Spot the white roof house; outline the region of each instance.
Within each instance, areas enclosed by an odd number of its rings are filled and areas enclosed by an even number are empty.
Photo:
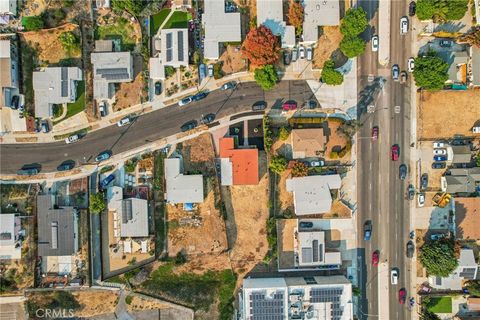
[[[12,15],[16,15],[17,13],[17,0],[1,0],[0,3],[0,15],[6,15],[4,14]]]
[[[114,186],[107,189],[108,209],[114,212],[114,229],[119,229],[119,235],[121,238],[130,237],[149,237],[148,220],[149,212],[147,200],[135,198],[131,198],[123,199],[123,191],[121,187]]]
[[[18,94],[18,62],[12,54],[12,46],[10,40],[0,40],[0,70],[2,71],[0,74],[0,107],[7,106],[11,106],[11,100],[13,95]]]
[[[330,211],[332,203],[332,199],[330,191],[332,189],[339,189],[341,186],[341,177],[336,173],[335,175],[322,175],[302,177],[297,177],[289,179],[286,182],[287,191],[293,192],[295,211],[296,215],[304,215],[325,213]]]
[[[70,103],[76,101],[76,89],[77,81],[83,80],[82,70],[77,67],[47,67],[33,73],[33,82],[35,109],[35,117],[48,118],[53,116],[53,112],[52,108],[53,104],[57,104]]]
[[[241,27],[240,12],[228,13],[225,12],[225,5],[224,1],[212,0],[204,0],[204,13],[202,16],[202,20],[205,32],[204,47],[204,57],[208,59],[218,59],[220,54],[219,44],[225,42],[241,42]]]
[[[444,278],[440,277],[435,277],[433,276],[429,277],[429,283],[433,288],[449,290],[462,290],[462,285],[464,280],[471,280],[478,279],[480,275],[479,267],[475,260],[474,253],[473,249],[460,249],[460,256],[458,260],[458,266],[449,276]]]
[[[318,26],[335,26],[340,24],[340,4],[339,0],[304,0],[304,13],[303,36],[303,42],[314,43],[318,41]]]
[[[298,256],[298,265],[301,267],[316,267],[324,265],[341,265],[341,252],[325,252],[325,233],[322,231],[298,231],[297,240],[296,252]]]
[[[188,66],[189,59],[188,40],[188,29],[161,29],[158,36],[154,38],[155,43],[159,50],[158,56],[154,58],[150,58],[150,77],[153,79],[165,79],[165,66],[171,66],[176,68],[182,66]]]
[[[170,158],[165,160],[166,193],[166,198],[167,202],[172,204],[183,203],[202,203],[204,198],[203,181],[203,177],[201,174],[193,175],[183,175],[181,168],[181,159],[177,158]]]
[[[267,315],[272,319],[289,319],[296,314],[300,319],[300,313],[304,314],[307,319],[328,320],[332,319],[345,320],[353,319],[352,286],[350,282],[343,276],[311,276],[307,277],[288,277],[266,278],[244,278],[239,300],[240,310],[240,319],[244,320],[257,319],[261,319]]]
[[[257,26],[264,25],[270,29],[274,35],[282,37],[281,38],[283,48],[287,47],[291,47],[295,46],[295,26],[287,26],[285,21],[283,19],[284,15],[283,8],[283,0],[257,0],[256,7],[257,5]]]
[[[19,240],[19,234],[21,226],[20,219],[13,214],[0,214],[0,260],[7,259],[21,259],[21,243]]]

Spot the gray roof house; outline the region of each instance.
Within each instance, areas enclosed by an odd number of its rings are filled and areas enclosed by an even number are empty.
[[[475,167],[473,168],[453,168],[449,170],[450,175],[446,175],[441,178],[441,183],[442,191],[453,194],[458,193],[473,193],[480,189],[480,167]]]
[[[452,163],[457,164],[459,164],[470,163],[472,158],[471,150],[469,146],[464,145],[462,146],[451,146],[453,155],[452,159]]]
[[[15,58],[13,49],[10,40],[0,40],[0,70],[3,70],[0,74],[0,107],[9,106],[11,105],[11,100],[13,95],[18,94],[18,64]]]
[[[183,203],[202,203],[204,198],[203,177],[201,174],[193,175],[183,175],[181,165],[182,167],[181,159],[177,158],[170,158],[165,160],[166,193],[166,197],[167,202],[172,204]]]
[[[480,273],[478,264],[475,262],[474,251],[471,249],[460,249],[460,256],[458,260],[458,266],[449,276],[444,278],[440,277],[429,277],[429,282],[432,287],[437,289],[446,290],[462,290],[462,285],[464,280],[473,280],[480,279]]]
[[[57,104],[70,103],[76,101],[76,90],[77,82],[83,79],[82,70],[77,67],[47,67],[33,73],[33,82],[35,109],[35,116],[41,118],[48,118],[53,116],[52,104]]]
[[[341,180],[340,175],[336,174],[334,175],[322,175],[302,177],[295,177],[287,180],[286,185],[287,191],[293,192],[295,212],[296,215],[322,214],[330,211],[332,203],[332,199],[330,189],[339,189],[341,186]]]
[[[207,59],[218,59],[220,54],[219,44],[225,42],[241,42],[241,25],[240,14],[239,12],[227,13],[225,11],[225,2],[216,0],[204,0],[204,12],[202,16],[202,22],[205,30],[204,49],[204,57]]]
[[[38,256],[42,257],[53,256],[70,256],[75,254],[78,250],[78,223],[76,213],[74,207],[58,207],[54,205],[52,195],[38,195],[37,200],[38,237]]]
[[[337,26],[340,22],[340,4],[339,0],[304,0],[304,13],[303,36],[303,42],[310,43],[315,43],[318,39],[318,26]]]
[[[475,46],[471,46],[471,66],[472,80],[472,84],[475,86],[480,86],[480,48],[479,48]]]
[[[158,56],[150,59],[150,77],[153,79],[165,79],[165,66],[171,66],[176,68],[182,66],[188,66],[189,59],[188,40],[188,29],[161,29],[158,36],[153,39],[155,43],[155,47],[158,51]]]
[[[448,72],[449,78],[446,82],[455,83],[464,83],[465,79],[464,80],[464,75],[466,75],[466,66],[468,62],[469,57],[466,51],[461,51],[457,52],[453,52],[451,57],[452,61],[449,67]],[[461,72],[465,67],[465,73]]]
[[[285,21],[283,19],[284,15],[283,8],[283,0],[257,0],[256,7],[257,5],[257,26],[264,25],[270,29],[274,35],[281,37],[282,47],[291,47],[295,46],[295,26],[287,26]]]
[[[114,89],[113,84],[116,83],[129,82],[133,80],[133,61],[131,52],[109,52],[103,51],[107,47],[106,44],[102,44],[102,53],[97,51],[91,54],[91,63],[93,64],[94,82],[93,94],[95,99],[109,99],[113,97],[114,93]]]

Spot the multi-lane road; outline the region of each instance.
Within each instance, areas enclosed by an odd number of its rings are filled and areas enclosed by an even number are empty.
[[[365,114],[366,108],[358,115],[362,125],[358,137],[358,174],[357,179],[358,213],[357,218],[359,251],[361,260],[359,273],[362,295],[360,307],[361,318],[410,319],[411,314],[406,305],[399,305],[398,293],[401,288],[407,288],[407,304],[410,293],[410,262],[405,253],[409,234],[409,204],[405,197],[407,186],[410,180],[400,181],[399,176],[399,166],[402,162],[408,165],[410,150],[410,101],[411,79],[405,84],[393,81],[390,72],[392,64],[398,64],[401,70],[406,70],[407,59],[411,56],[411,34],[400,35],[400,18],[408,14],[407,1],[392,1],[390,15],[390,59],[388,64],[383,66],[378,63],[378,52],[372,52],[369,44],[365,53],[359,60],[359,78],[360,101],[375,105],[375,112]],[[367,12],[373,32],[378,33],[378,1],[365,1],[358,2]],[[373,225],[372,239],[367,241],[363,240],[363,225],[368,219]],[[390,285],[390,272],[391,268],[399,268],[399,285]],[[400,145],[400,157],[398,161],[391,161],[391,147],[395,144]],[[372,253],[377,250],[380,252],[380,261],[382,268],[372,266]],[[377,141],[370,139],[374,125],[379,127],[379,137]],[[368,75],[374,75],[376,80],[369,82]],[[367,32],[366,37],[372,36],[372,32]],[[397,105],[401,108],[395,111]]]

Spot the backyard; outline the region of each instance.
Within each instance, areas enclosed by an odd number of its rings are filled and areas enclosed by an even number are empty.
[[[313,64],[313,68],[319,69],[323,68],[323,64],[329,59],[334,51],[338,48],[341,41],[343,37],[338,26],[326,26],[322,28],[323,31],[318,40],[319,45],[315,48],[314,53]]]
[[[122,50],[131,51],[134,49],[135,45],[139,42],[141,37],[140,28],[137,24],[130,21],[125,17],[121,16],[116,16],[113,14],[109,13],[97,19],[98,25],[95,34],[95,39],[119,39],[121,42]]]
[[[175,11],[170,17],[162,29],[186,28],[188,27],[188,21],[192,19],[192,17],[190,13],[183,11]],[[164,22],[167,17],[171,11],[170,9],[163,9],[158,13],[152,16],[151,17],[151,33],[152,35],[157,33],[159,28]]]
[[[63,120],[67,119],[77,114],[85,109],[85,81],[79,81],[77,84],[76,101],[72,103],[67,103],[67,110],[64,116],[60,119],[54,119],[53,123],[54,125],[58,123]],[[63,109],[61,106],[58,108]],[[55,112],[55,107],[54,110]]]
[[[428,300],[427,305],[428,310],[434,313],[452,313],[452,298],[448,296],[443,296],[445,297],[435,297],[429,298],[429,302]]]

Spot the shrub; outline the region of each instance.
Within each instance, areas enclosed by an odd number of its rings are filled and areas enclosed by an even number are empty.
[[[323,82],[329,85],[339,85],[343,83],[344,79],[344,78],[343,74],[338,71],[334,69],[334,63],[331,59],[325,62],[325,63],[322,70],[321,77],[322,82]]]
[[[308,172],[309,170],[305,163],[301,162],[297,162],[293,165],[291,173],[293,177],[303,177],[308,175]]]
[[[176,69],[174,67],[170,66],[166,66],[165,69],[165,74],[166,78],[170,78],[172,76],[176,73]]]
[[[426,268],[428,275],[433,276],[447,277],[459,265],[455,253],[455,242],[451,239],[439,239],[441,240],[427,242],[420,248],[419,259],[422,265]]]
[[[288,139],[290,132],[289,128],[284,126],[282,126],[279,131],[279,139],[283,141],[286,141]]]
[[[101,192],[97,192],[99,193],[90,194],[89,201],[89,209],[91,213],[99,214],[103,212],[106,208],[106,202],[105,204],[104,194]]]
[[[221,62],[217,62],[219,63],[214,64],[213,72],[214,76],[214,79],[219,79],[223,77],[224,76],[223,69],[222,71],[223,63]]]
[[[272,65],[267,65],[263,67],[256,69],[254,73],[254,77],[256,82],[261,86],[263,90],[271,90],[275,86],[278,81],[278,76],[274,66]]]
[[[270,161],[269,166],[270,170],[275,173],[280,174],[287,168],[287,160],[282,156],[273,156]]]
[[[41,16],[29,16],[27,17],[23,17],[22,20],[22,25],[25,27],[26,31],[34,31],[39,30],[44,28],[44,22]]]

